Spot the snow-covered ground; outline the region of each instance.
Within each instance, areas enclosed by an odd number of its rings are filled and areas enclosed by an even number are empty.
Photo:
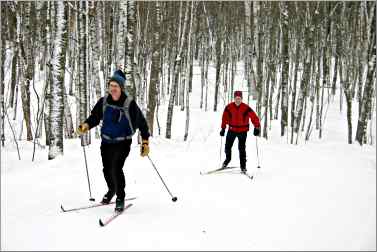
[[[195,74],[192,98],[191,119],[188,141],[183,142],[185,113],[175,108],[171,141],[164,138],[167,106],[163,105],[159,118],[162,128],[162,135],[150,138],[150,156],[172,193],[179,198],[174,204],[148,159],[140,157],[139,148],[135,140],[124,168],[126,179],[126,197],[137,196],[133,206],[122,215],[104,228],[99,227],[98,219],[112,214],[114,206],[109,206],[67,213],[60,212],[61,203],[67,208],[90,204],[83,151],[79,139],[65,141],[64,155],[52,161],[47,160],[48,149],[37,149],[35,162],[31,162],[33,145],[25,141],[20,142],[22,160],[18,161],[17,152],[13,143],[9,142],[2,152],[1,177],[1,250],[376,250],[376,166],[375,145],[361,147],[357,144],[347,145],[346,111],[339,113],[339,106],[335,104],[329,108],[322,140],[318,140],[317,131],[313,132],[310,142],[305,143],[301,140],[299,146],[287,144],[287,137],[281,138],[279,122],[275,120],[268,140],[258,137],[259,160],[262,169],[257,169],[256,139],[250,132],[247,139],[248,171],[255,176],[253,181],[235,171],[201,176],[200,172],[217,168],[224,157],[223,148],[225,141],[219,135],[221,116],[224,104],[220,104],[218,113],[212,111],[213,94],[209,96],[210,104],[208,113],[199,109],[200,87],[200,75]],[[86,150],[92,193],[98,203],[106,191],[99,148],[101,141],[95,140]],[[234,145],[231,165],[238,165],[237,140]],[[242,83],[242,79],[238,78],[236,83]],[[214,78],[212,70],[210,78]]]

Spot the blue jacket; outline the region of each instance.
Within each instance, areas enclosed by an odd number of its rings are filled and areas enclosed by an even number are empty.
[[[143,140],[148,140],[150,135],[148,126],[144,116],[135,101],[129,98],[128,100],[126,95],[123,91],[119,100],[115,102],[110,95],[100,98],[92,110],[90,116],[85,121],[91,129],[96,126],[103,120],[101,132],[102,141],[106,143],[118,142],[126,139],[130,139],[137,129],[139,129]],[[128,101],[125,110],[124,107],[126,100]],[[106,103],[103,102],[106,97]]]

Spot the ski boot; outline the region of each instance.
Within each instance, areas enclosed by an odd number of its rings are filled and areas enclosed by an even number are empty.
[[[122,212],[124,209],[124,199],[117,198],[116,201],[115,211],[120,212]]]
[[[104,196],[101,202],[103,204],[109,204],[114,195],[114,193],[110,191],[108,191]]]

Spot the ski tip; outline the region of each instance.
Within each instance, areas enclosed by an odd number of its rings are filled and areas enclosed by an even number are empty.
[[[99,219],[99,224],[102,228],[104,225],[101,219]]]
[[[62,205],[61,204],[61,208],[62,212],[66,212]]]

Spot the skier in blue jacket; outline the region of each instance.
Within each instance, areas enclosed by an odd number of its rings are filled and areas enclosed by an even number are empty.
[[[109,204],[115,193],[117,197],[115,211],[123,211],[124,207],[125,191],[125,178],[122,170],[126,159],[129,154],[132,141],[132,136],[138,128],[142,136],[141,153],[142,157],[149,155],[149,144],[148,139],[150,135],[148,126],[144,116],[135,101],[131,96],[126,95],[125,90],[125,75],[121,70],[117,70],[110,79],[108,85],[109,93],[99,99],[91,112],[91,115],[86,119],[84,123],[80,124],[77,130],[79,135],[85,134],[92,128],[98,125],[102,119],[101,136],[101,155],[102,159],[104,176],[108,187],[108,191],[104,196],[102,200],[102,204]]]

